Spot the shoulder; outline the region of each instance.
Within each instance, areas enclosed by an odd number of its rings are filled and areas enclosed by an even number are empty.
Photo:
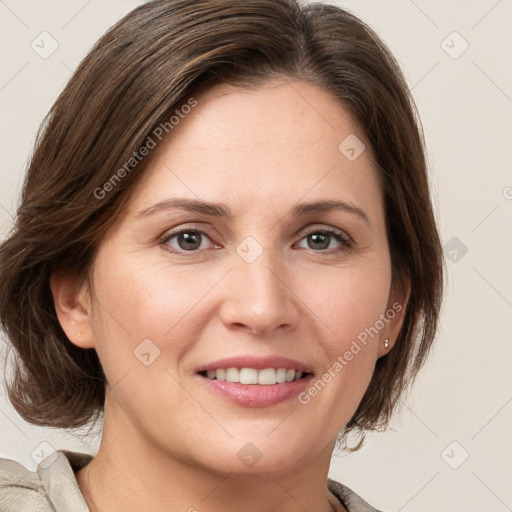
[[[23,510],[37,510],[42,512],[51,511],[52,507],[38,473],[29,471],[21,464],[13,460],[0,458],[0,502],[2,505],[2,512],[13,512],[21,510],[23,505]]]
[[[35,471],[30,471],[17,461],[4,458],[0,458],[0,500],[2,512],[18,512],[22,510],[36,510],[40,512],[53,512],[57,510],[72,510],[78,512],[88,512],[88,508],[80,492],[72,467],[66,455],[67,452],[72,456],[84,455],[69,452],[57,451],[42,460]]]
[[[340,501],[344,505],[348,512],[383,512],[371,506],[358,495],[348,487],[332,479],[328,479],[328,488]]]

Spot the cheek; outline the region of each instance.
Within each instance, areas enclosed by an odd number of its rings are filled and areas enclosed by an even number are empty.
[[[331,425],[332,435],[344,424],[348,421],[355,411],[370,382],[377,358],[378,344],[383,336],[375,330],[375,325],[381,326],[379,320],[386,310],[391,282],[391,274],[386,263],[386,258],[381,258],[384,263],[332,270],[323,276],[319,274],[313,282],[304,280],[299,292],[307,304],[311,306],[312,314],[321,320],[317,323],[324,334],[317,339],[324,351],[326,357],[323,372],[316,379],[302,397],[304,404],[309,404],[316,410],[330,411],[323,425]]]
[[[338,353],[347,349],[351,342],[375,324],[386,309],[388,301],[391,282],[391,274],[384,258],[382,263],[363,265],[356,267],[342,267],[317,273],[314,280],[310,275],[297,281],[304,283],[298,287],[298,294],[311,310],[311,314],[317,317],[326,335],[326,342],[331,353]]]
[[[184,355],[191,345],[190,341],[198,338],[200,333],[208,319],[201,307],[202,302],[221,277],[223,273],[202,272],[182,266],[171,268],[160,263],[154,263],[148,258],[140,265],[141,258],[136,255],[117,255],[113,257],[104,257],[99,253],[95,267],[95,287],[96,297],[93,321],[96,340],[96,348],[108,377],[110,368],[113,377],[118,377],[121,372],[134,368],[139,369],[140,363],[136,358],[139,351],[148,346],[159,358],[154,360],[160,365],[164,362],[176,364],[177,360]],[[151,344],[143,340],[151,340]]]

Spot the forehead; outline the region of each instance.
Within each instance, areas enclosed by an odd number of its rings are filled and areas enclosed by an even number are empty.
[[[151,155],[151,161],[137,185],[130,207],[132,211],[162,199],[169,195],[212,201],[230,202],[241,209],[260,204],[269,208],[275,203],[291,205],[307,196],[307,200],[329,197],[355,202],[377,210],[382,204],[379,181],[373,165],[371,152],[362,132],[342,104],[328,92],[309,83],[276,80],[251,91],[221,84],[194,97],[198,104],[180,119]],[[358,151],[364,150],[356,159],[347,158],[345,140]]]

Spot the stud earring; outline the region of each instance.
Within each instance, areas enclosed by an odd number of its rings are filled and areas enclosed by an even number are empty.
[[[390,342],[389,338],[386,338],[384,341],[384,348],[386,348],[386,350],[389,346],[389,340]]]

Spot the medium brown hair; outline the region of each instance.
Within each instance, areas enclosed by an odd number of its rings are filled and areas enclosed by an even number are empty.
[[[155,0],[136,8],[115,25],[96,43],[77,69],[42,124],[28,168],[14,227],[0,247],[0,320],[3,328],[15,349],[14,374],[8,385],[9,398],[20,415],[33,424],[70,428],[83,425],[102,412],[105,396],[105,376],[94,349],[81,349],[70,342],[59,324],[49,283],[51,272],[63,269],[78,280],[86,279],[100,240],[121,210],[151,157],[142,158],[112,184],[113,175],[136,155],[156,128],[166,122],[176,109],[199,91],[220,83],[255,88],[274,78],[305,80],[324,89],[337,98],[360,126],[373,153],[383,189],[394,285],[408,278],[411,290],[400,334],[391,352],[377,360],[373,378],[354,416],[344,428],[343,434],[383,428],[428,355],[437,327],[443,283],[442,251],[430,199],[423,138],[413,101],[400,70],[389,50],[369,27],[347,11],[323,3],[303,5],[294,0]]]

